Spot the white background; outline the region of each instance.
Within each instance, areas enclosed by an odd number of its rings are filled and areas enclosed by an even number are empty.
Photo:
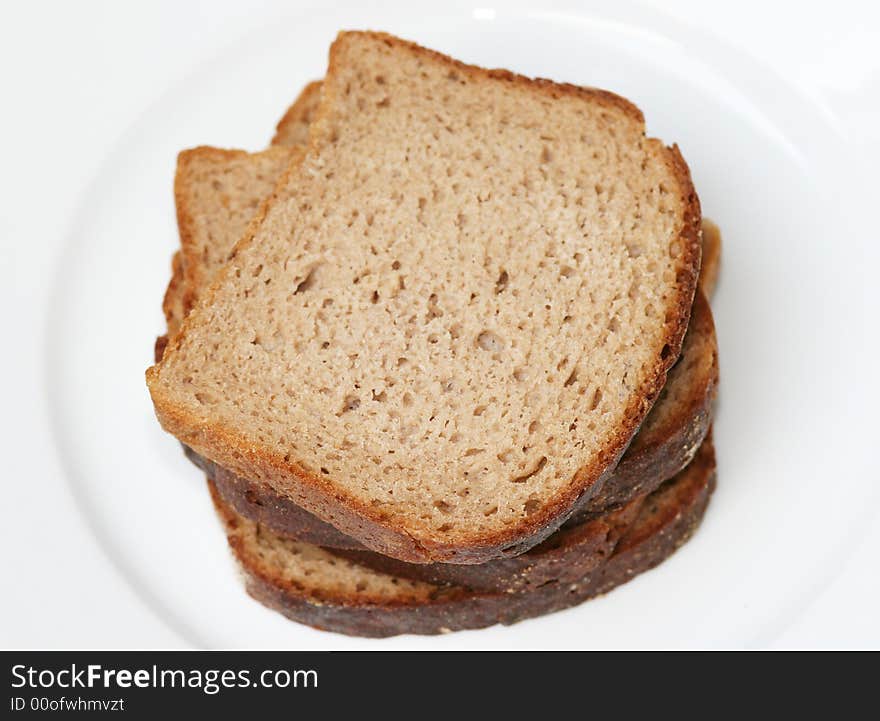
[[[290,12],[293,0],[250,2],[5,2],[0,13],[0,70],[3,104],[0,120],[3,153],[0,162],[0,249],[3,261],[3,384],[28,389],[29,402],[4,405],[0,417],[6,471],[3,488],[4,512],[33,519],[22,536],[20,523],[0,526],[4,584],[0,607],[0,646],[7,648],[74,647],[180,647],[182,643],[140,600],[115,571],[72,508],[70,492],[46,435],[45,328],[33,320],[45,317],[56,258],[85,187],[127,129],[167,88],[276,16]],[[872,2],[798,3],[748,2],[720,3],[682,1],[650,3],[693,25],[703,27],[766,63],[828,108],[862,149],[865,162],[876,167],[880,157],[880,8]],[[818,600],[773,644],[778,647],[880,647],[880,562],[880,516],[876,515],[872,529]],[[89,554],[88,575],[82,573],[82,554]],[[41,519],[52,519],[51,533],[47,533]],[[31,449],[44,449],[46,457],[35,458]]]

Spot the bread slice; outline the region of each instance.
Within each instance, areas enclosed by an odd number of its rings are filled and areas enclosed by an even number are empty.
[[[483,562],[530,548],[555,530],[615,463],[657,396],[680,349],[699,269],[699,204],[679,152],[644,136],[643,117],[633,105],[611,94],[473,68],[385,35],[348,32],[335,41],[307,158],[292,171],[201,305],[190,315],[147,381],[162,425],[201,454],[240,475],[264,482],[374,550],[411,561]]]
[[[313,81],[304,88],[277,125],[275,134],[271,142],[272,146],[305,146],[308,142],[310,125],[315,116],[320,104],[322,81]]]
[[[687,465],[708,428],[718,378],[717,347],[711,312],[703,295],[697,292],[689,326],[678,361],[669,374],[666,386],[624,456],[599,492],[580,510],[591,517],[626,502],[636,494],[648,492]],[[190,219],[189,245],[208,251],[189,255],[196,283],[208,283],[214,276],[251,219],[242,209],[258,208],[264,199],[266,184],[278,179],[284,168],[276,164],[273,177],[266,177],[265,154],[202,148],[181,153],[176,182],[178,197],[200,199],[180,214]],[[357,541],[316,518],[270,488],[239,477],[200,458],[196,463],[214,478],[219,492],[239,513],[267,524],[282,535],[321,545],[339,548],[363,548]],[[163,303],[172,335],[186,313],[183,295],[187,294],[179,257],[175,255],[174,272]],[[703,218],[703,259],[700,274],[701,289],[707,287],[706,273],[713,277],[720,254],[717,225]],[[230,199],[223,179],[236,176],[239,193]],[[188,295],[197,297],[204,289],[197,284]],[[211,223],[202,217],[212,213]]]
[[[666,386],[628,449],[600,492],[589,500],[576,516],[591,517],[624,503],[637,494],[648,492],[686,466],[708,429],[718,376],[717,349],[711,312],[703,295],[698,292],[679,359],[669,374]],[[202,202],[192,204],[187,211],[193,230],[190,242],[197,247],[215,246],[206,254],[193,256],[190,262],[204,265],[198,274],[204,282],[213,278],[250,219],[234,208],[258,208],[264,199],[265,182],[256,181],[266,166],[260,153],[244,157],[241,151],[217,151],[213,153],[181,152],[176,183],[179,198],[199,198]],[[189,451],[188,455],[213,478],[219,493],[237,512],[269,526],[281,535],[319,545],[342,549],[358,549],[364,546],[273,491],[270,487],[238,477]],[[177,257],[173,276],[166,293],[164,305],[171,334],[186,315],[181,296],[186,292]],[[236,172],[250,174],[254,183],[240,177],[241,194],[229,202],[222,180],[233,173],[223,164],[233,165]],[[717,237],[717,226],[703,218],[704,255],[717,259],[719,254],[707,237]],[[701,266],[700,283],[703,287],[709,266],[705,261]],[[305,89],[292,108],[300,106],[309,89]],[[213,213],[212,223],[204,222],[199,215]],[[203,289],[196,286],[191,294],[198,296]],[[288,110],[287,118],[298,117]],[[191,166],[200,162],[197,173]],[[279,178],[283,169],[275,168]]]
[[[608,591],[660,563],[692,536],[704,513],[715,484],[715,462],[711,439],[707,439],[688,468],[643,500],[635,519],[623,532],[609,558],[582,577],[570,580],[563,565],[558,576],[549,574],[542,583],[523,593],[498,593],[474,591],[460,586],[444,586],[403,578],[369,568],[318,547],[285,539],[235,513],[217,494],[212,492],[215,506],[224,525],[233,554],[244,574],[248,592],[257,600],[293,620],[325,630],[359,636],[382,637],[405,633],[432,634],[511,623],[567,608]]]

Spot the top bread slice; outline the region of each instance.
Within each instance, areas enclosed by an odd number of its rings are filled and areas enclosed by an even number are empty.
[[[643,116],[632,104],[611,94],[470,67],[387,35],[345,32],[334,44],[307,155],[289,173],[158,364],[147,375],[159,421],[195,451],[243,476],[263,481],[374,550],[411,561],[481,562],[527,549],[550,534],[617,461],[661,389],[681,346],[699,269],[699,204],[680,153],[644,136]]]
[[[627,450],[598,493],[588,499],[568,523],[597,515],[629,501],[633,496],[650,491],[686,466],[708,429],[718,376],[717,347],[711,311],[701,292],[696,294],[688,328],[678,360],[667,376],[667,383]],[[258,208],[266,196],[266,172],[282,175],[283,165],[266,168],[266,154],[201,148],[179,153],[176,186],[180,217],[189,218],[188,227],[181,227],[181,244],[207,250],[187,255],[187,264],[202,266],[190,276],[200,279],[196,283],[207,283],[217,273],[251,219],[246,210]],[[292,501],[259,483],[238,477],[189,452],[190,457],[212,477],[219,493],[243,515],[264,522],[279,533],[308,542],[339,548],[361,548],[361,544],[296,506]],[[204,289],[200,284],[188,290],[182,276],[182,261],[175,255],[174,272],[164,299],[170,334],[185,316],[183,296],[199,296]],[[703,259],[698,283],[705,289],[707,274],[714,275],[706,257],[718,259],[717,226],[703,217]],[[235,194],[230,197],[227,179],[235,174]]]

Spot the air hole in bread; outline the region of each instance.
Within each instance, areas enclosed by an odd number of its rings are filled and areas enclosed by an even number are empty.
[[[547,463],[547,456],[542,456],[532,470],[522,475],[511,478],[510,481],[515,484],[524,483],[528,481],[543,470]],[[527,450],[527,446],[523,448],[524,452]]]
[[[310,290],[314,285],[317,279],[317,274],[318,266],[314,266],[308,271],[303,279],[298,283],[294,292],[294,295]]]
[[[351,394],[346,396],[343,402],[342,408],[340,411],[339,415],[344,414],[344,413],[357,410],[360,406],[361,402],[358,396]]]
[[[504,343],[501,337],[497,334],[489,330],[485,330],[478,334],[476,340],[477,346],[486,351],[491,351],[496,353],[504,349]]]

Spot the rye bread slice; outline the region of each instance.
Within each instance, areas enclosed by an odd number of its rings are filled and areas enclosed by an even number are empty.
[[[627,502],[632,496],[650,491],[686,465],[708,429],[718,373],[714,325],[706,299],[698,291],[680,356],[668,376],[666,386],[624,456],[604,485],[568,523],[591,517]],[[196,276],[209,282],[222,266],[236,239],[246,228],[250,218],[238,209],[259,207],[264,197],[266,164],[261,153],[244,156],[241,151],[203,150],[181,152],[176,183],[179,198],[194,199],[184,214],[191,219],[190,245],[198,247],[215,246],[209,253],[191,255],[191,262],[205,265]],[[364,548],[360,543],[302,509],[267,486],[241,478],[187,450],[187,455],[213,478],[220,494],[242,515],[266,524],[282,535],[319,545],[343,549]],[[174,332],[186,312],[181,297],[186,291],[178,259],[175,255],[174,272],[166,292],[164,305],[170,334]],[[703,218],[703,255],[718,262],[717,225]],[[239,195],[229,198],[226,179],[234,174],[228,165],[234,167]],[[700,274],[701,289],[705,284],[704,273],[711,272],[711,266],[704,262]],[[213,213],[212,223],[202,222],[201,215]],[[190,295],[198,296],[202,289],[195,287]],[[284,169],[275,166],[276,180]],[[248,165],[242,162],[247,156],[252,160]],[[255,182],[247,182],[249,173]]]
[[[336,41],[308,156],[278,191],[260,224],[239,247],[204,304],[195,310],[148,379],[162,425],[200,453],[244,476],[263,481],[376,550],[410,560],[480,562],[530,548],[556,529],[617,460],[658,393],[681,345],[699,262],[699,206],[681,156],[644,136],[643,117],[632,105],[610,94],[472,68],[388,36],[350,32]],[[389,366],[402,357],[409,367]]]
[[[558,578],[550,577],[538,587],[522,593],[496,593],[475,591],[459,586],[443,586],[407,579],[376,571],[318,547],[285,539],[235,513],[211,488],[215,506],[224,525],[232,552],[244,574],[247,591],[257,600],[293,620],[322,629],[356,636],[383,637],[400,634],[435,634],[511,623],[567,608],[607,592],[659,564],[692,536],[703,516],[715,483],[715,462],[711,439],[707,439],[688,468],[645,498],[634,521],[626,528],[609,558],[582,577],[569,581],[563,573]]]
[[[565,524],[567,530],[628,501],[639,492],[648,493],[687,464],[708,429],[711,406],[717,384],[717,352],[711,315],[702,294],[698,293],[681,354],[657,402],[625,455],[599,494]],[[226,472],[186,449],[187,455],[213,478],[219,495],[239,513],[252,520],[263,523],[281,536],[342,550],[364,549],[362,545],[269,489]],[[447,564],[429,566],[433,582],[461,583],[468,578],[473,589],[504,590],[526,587],[546,568],[529,560],[529,552],[521,557],[531,572],[516,574],[523,566],[513,561],[501,560],[471,568]],[[566,553],[576,559],[570,565],[580,569],[606,551],[615,538],[614,526],[601,519],[567,536]],[[166,294],[166,306],[181,308],[174,296],[183,292],[176,271]],[[210,174],[200,175],[200,182],[211,187]],[[554,542],[558,532],[535,550]],[[364,553],[367,565],[374,554]],[[489,573],[487,567],[496,564],[500,567]],[[709,257],[719,257],[710,247]],[[700,286],[706,267],[701,267]],[[398,561],[400,567],[407,568],[411,565]],[[389,567],[380,560],[377,568]]]
[[[568,523],[591,517],[627,502],[632,496],[650,491],[685,466],[708,429],[718,373],[714,326],[706,300],[698,292],[679,359],[668,375],[666,386],[628,449],[602,489]],[[251,219],[237,209],[259,207],[264,198],[265,182],[256,179],[267,170],[261,154],[250,154],[251,163],[244,165],[242,151],[218,151],[214,152],[181,152],[176,183],[179,198],[194,198],[185,214],[192,219],[191,246],[217,246],[209,253],[193,256],[191,262],[205,264],[198,277],[211,280]],[[236,476],[187,450],[187,455],[214,480],[219,493],[242,515],[265,524],[282,535],[318,545],[342,549],[363,549],[362,545],[265,486]],[[164,299],[169,332],[173,333],[186,313],[181,297],[186,291],[178,256],[175,256],[174,272]],[[703,256],[717,263],[719,256],[717,225],[703,218]],[[225,180],[233,174],[223,163],[235,166],[241,194],[230,201]],[[291,111],[302,107],[307,88],[285,116],[290,123],[302,118]],[[714,274],[709,262],[701,265],[700,286],[705,287],[705,273]],[[200,216],[213,212],[213,223],[202,222]],[[246,172],[254,176],[254,182],[248,182]],[[192,295],[198,296],[201,290],[194,287]],[[283,169],[275,168],[279,178]]]

